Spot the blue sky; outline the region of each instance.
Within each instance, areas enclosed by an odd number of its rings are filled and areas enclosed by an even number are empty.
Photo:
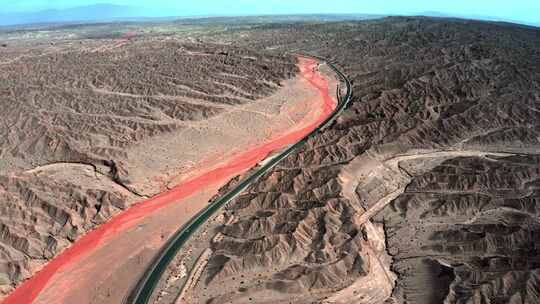
[[[228,0],[98,0],[0,0],[0,14],[14,12],[28,12],[49,9],[62,9],[99,3],[107,3],[152,8],[149,12],[154,16],[217,15],[275,14],[318,13],[358,13],[381,14],[413,14],[429,11],[461,16],[486,16],[529,23],[540,23],[540,0]]]

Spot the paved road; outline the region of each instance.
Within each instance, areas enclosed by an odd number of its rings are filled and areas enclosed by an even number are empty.
[[[277,165],[278,163],[300,147],[311,137],[330,125],[340,115],[350,102],[352,97],[352,89],[351,84],[348,78],[332,64],[319,57],[300,54],[300,56],[314,58],[322,62],[326,62],[345,83],[347,91],[345,96],[339,98],[337,107],[334,111],[322,124],[299,141],[282,152],[263,165],[251,175],[242,181],[232,190],[210,204],[176,232],[166,243],[151,263],[145,273],[123,301],[124,304],[148,304],[151,297],[158,282],[170,263],[176,255],[179,250],[200,226],[204,224],[212,215],[233,199],[261,176]]]

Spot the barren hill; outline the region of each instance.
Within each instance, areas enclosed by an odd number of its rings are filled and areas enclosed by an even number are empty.
[[[246,48],[207,44],[182,43],[159,38],[155,39],[65,40],[48,43],[22,40],[0,50],[0,105],[2,109],[0,116],[0,283],[2,292],[9,291],[86,232],[103,223],[135,202],[166,189],[197,169],[195,165],[204,160],[209,167],[220,159],[265,139],[276,129],[291,127],[295,123],[287,109],[303,98],[301,90],[298,97],[288,94],[298,89],[295,78],[297,71],[294,57],[269,55]],[[301,118],[304,112],[297,111]]]
[[[540,284],[538,273],[538,186],[540,167],[540,30],[532,27],[462,20],[398,17],[372,21],[308,25],[278,25],[233,31],[226,37],[209,37],[208,41],[237,41],[246,45],[282,50],[300,49],[328,58],[342,68],[353,82],[354,101],[337,122],[261,179],[225,208],[222,215],[206,227],[216,235],[208,242],[207,262],[197,283],[182,294],[187,303],[435,303],[538,303]]]
[[[512,24],[451,19],[393,17],[377,20],[324,23],[319,22],[221,25],[204,24],[210,31],[197,32],[181,43],[164,34],[158,38],[66,40],[56,44],[11,44],[0,49],[0,103],[3,107],[0,129],[0,285],[7,292],[86,231],[101,223],[142,197],[155,194],[198,168],[191,166],[206,156],[222,155],[231,142],[231,129],[239,149],[249,145],[248,135],[267,136],[257,126],[278,122],[284,128],[290,127],[282,112],[310,109],[303,103],[284,106],[297,88],[294,83],[297,68],[288,51],[302,51],[322,56],[336,64],[353,82],[353,102],[336,121],[251,186],[210,220],[179,254],[154,299],[158,303],[226,303],[540,303],[539,269],[540,93],[540,29]],[[194,269],[186,268],[185,256],[197,261]],[[239,181],[239,177],[220,190],[222,194]],[[96,301],[107,301],[102,293]]]

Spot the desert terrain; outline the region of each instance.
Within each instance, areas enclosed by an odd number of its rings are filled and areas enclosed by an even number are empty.
[[[200,44],[153,37],[81,40],[58,38],[52,43],[23,39],[2,50],[2,104],[4,108],[1,145],[2,259],[2,290],[5,295],[24,281],[22,286],[7,299],[5,303],[118,303],[147,263],[171,233],[202,208],[227,180],[254,166],[269,154],[294,142],[328,112],[307,79],[299,73],[301,69],[315,70],[316,63],[288,55],[257,52],[252,49],[221,45]]]
[[[539,303],[537,210],[540,143],[540,31],[536,28],[500,23],[447,19],[393,17],[380,20],[326,24],[276,25],[228,32],[225,36],[208,37],[208,41],[234,40],[239,44],[277,50],[298,49],[327,58],[340,67],[353,83],[353,104],[328,128],[258,181],[222,210],[206,232],[210,237],[195,236],[196,240],[208,239],[199,268],[194,269],[190,283],[177,294],[178,303]]]
[[[335,65],[352,82],[353,100],[329,128],[325,128],[232,200],[191,237],[166,270],[153,295],[151,303],[540,303],[538,211],[540,171],[540,29],[516,24],[426,17],[390,17],[374,20],[278,22],[230,21],[213,18],[153,26],[152,32],[125,25],[138,36],[99,37],[91,30],[77,29],[75,38],[67,39],[63,28],[50,31],[55,44],[12,39],[0,51],[2,101],[6,112],[1,136],[2,274],[5,295],[30,276],[83,235],[134,204],[197,177],[289,130],[298,130],[319,120],[319,94],[302,77],[306,69],[332,80],[329,68],[303,62],[290,52],[319,55]],[[212,200],[234,188],[256,166],[256,162],[183,199],[183,204],[168,203],[148,216],[121,221],[122,233],[103,238],[112,241],[62,271],[54,270],[34,298],[39,303],[88,303],[119,303],[170,234]],[[113,248],[138,246],[144,240],[145,248],[130,255],[118,250],[123,262],[108,255]],[[68,285],[85,275],[98,279],[81,280],[78,290]],[[31,31],[20,34],[42,42],[41,34]],[[336,83],[326,85],[336,96]],[[0,37],[13,37],[14,33],[0,33]],[[106,267],[95,261],[108,261]]]

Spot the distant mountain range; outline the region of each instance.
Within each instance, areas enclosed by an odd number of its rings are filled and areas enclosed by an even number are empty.
[[[131,20],[135,21],[155,18],[174,17],[175,12],[170,12],[170,16],[164,16],[164,10],[153,9],[127,5],[118,5],[104,3],[77,7],[59,10],[46,10],[34,12],[6,13],[0,13],[0,26],[35,24],[66,23],[75,22],[102,22]],[[525,23],[513,20],[488,16],[474,15],[451,15],[439,12],[431,11],[426,12],[414,13],[410,15],[437,17],[450,17],[470,19],[486,20],[519,23],[535,26],[540,26],[540,23]],[[332,15],[334,19],[341,19],[337,16],[347,19],[368,19],[382,17],[384,15],[362,14],[349,14],[345,15]],[[319,17],[323,20],[332,16],[329,15],[318,14],[311,17]],[[177,17],[186,17],[190,14],[185,11],[186,15]]]
[[[96,5],[83,6],[60,10],[46,10],[35,12],[7,13],[0,14],[0,25],[11,25],[43,23],[58,23],[80,21],[86,22],[107,21],[146,16],[148,15],[148,11],[142,8],[133,6],[106,4],[94,4]]]

